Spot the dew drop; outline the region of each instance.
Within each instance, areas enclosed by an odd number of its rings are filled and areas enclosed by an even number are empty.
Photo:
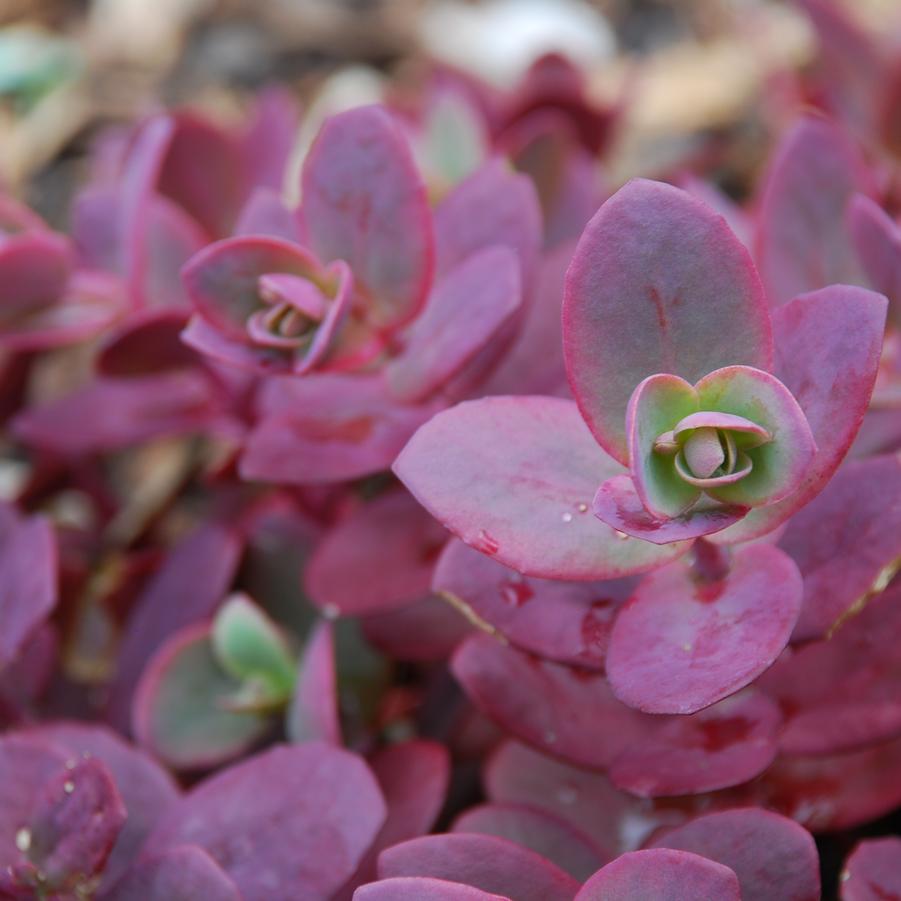
[[[63,786],[64,792],[67,794],[72,794],[75,788],[75,784],[71,781],[66,781]]]
[[[499,551],[499,545],[496,539],[485,530],[481,528],[473,545],[476,549],[489,556],[494,556]]]
[[[76,769],[77,762],[75,759],[71,758],[65,762],[65,769],[70,770]]]
[[[626,533],[619,530],[614,530],[615,536],[620,540],[626,540],[630,537]]]
[[[501,598],[508,604],[514,607],[520,607],[534,596],[534,592],[530,586],[522,581],[522,576],[517,580],[511,578],[500,583],[499,588]]]
[[[323,606],[322,611],[324,617],[329,620],[336,620],[340,614],[340,610],[338,606],[332,603],[328,603]]]
[[[691,652],[692,648],[691,644],[689,643],[684,643],[682,646],[682,650],[686,652]]]
[[[585,502],[581,502],[577,505],[577,509],[579,513],[583,513],[587,512],[589,508],[588,504],[584,503]]]
[[[568,523],[572,521],[573,517],[572,513],[568,512],[564,512],[562,515],[563,522]]]
[[[31,846],[32,835],[30,830],[26,827],[22,827],[15,833],[15,843],[18,850],[23,853],[27,853]]]

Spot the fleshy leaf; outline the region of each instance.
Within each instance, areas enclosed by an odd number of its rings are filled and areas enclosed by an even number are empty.
[[[206,851],[194,845],[182,845],[159,854],[143,859],[132,867],[122,880],[115,885],[110,893],[104,896],[109,901],[195,901],[201,897],[206,901],[241,901],[237,888],[234,884]]]
[[[316,740],[326,741],[338,746],[342,745],[334,638],[331,624],[326,620],[315,625],[309,636],[300,662],[293,696],[287,713],[286,732],[292,742]]]
[[[188,315],[184,310],[163,308],[144,311],[132,316],[119,328],[105,337],[95,361],[96,370],[104,376],[119,378],[151,375],[169,370],[187,369],[198,366],[201,358],[180,340],[180,335],[187,322]]]
[[[702,203],[674,187],[644,180],[633,180],[606,201],[584,231],[567,275],[563,314],[564,348],[569,379],[582,414],[599,443],[617,460],[627,463],[626,409],[634,389],[645,377],[657,373],[675,374],[693,384],[709,372],[734,363],[769,369],[772,355],[772,339],[764,292],[748,253],[721,218]]]
[[[768,767],[776,756],[778,731],[782,721],[777,706],[764,695],[752,692],[744,692],[690,716],[681,716],[660,724],[659,728],[629,744],[614,762],[608,775],[617,787],[643,797],[677,796],[707,792],[740,784],[752,779]]]
[[[429,396],[465,366],[500,330],[520,307],[522,291],[519,262],[511,249],[498,245],[472,254],[442,279],[428,298],[425,308],[412,326],[402,353],[387,365],[385,375],[391,394],[403,401],[412,402]]]
[[[91,758],[65,767],[42,787],[27,827],[28,846],[25,852],[28,862],[19,871],[20,880],[35,887],[44,886],[52,890],[77,892],[101,873],[127,816],[126,809],[109,771],[101,761]]]
[[[554,863],[579,881],[584,881],[606,862],[606,856],[592,845],[591,841],[571,825],[549,813],[523,805],[511,804],[483,804],[463,812],[454,822],[451,831],[456,832],[485,834],[505,838],[532,850]]]
[[[168,640],[153,657],[144,670],[134,698],[133,728],[138,741],[173,768],[184,769],[208,768],[230,760],[254,745],[268,730],[270,722],[266,714],[245,708],[241,693],[242,683],[227,674],[221,667],[214,652],[210,630],[205,624],[184,629]]]
[[[756,242],[760,271],[773,304],[785,303],[800,294],[836,283],[860,284],[862,274],[848,229],[846,207],[856,192],[871,193],[871,186],[859,155],[836,126],[821,118],[805,117],[786,134],[772,161],[764,186]]]
[[[658,519],[650,514],[640,498],[633,479],[623,473],[608,479],[601,484],[592,502],[592,513],[602,522],[621,533],[660,546],[685,546],[686,541],[712,534],[724,530],[738,522],[748,513],[749,508],[738,505],[724,505],[704,500],[680,516]]]
[[[841,901],[886,901],[901,896],[901,839],[893,836],[879,839],[871,839],[860,842],[847,860],[841,876]]]
[[[147,754],[123,741],[118,735],[106,727],[77,722],[56,721],[31,728],[24,733],[29,739],[49,742],[65,750],[71,760],[85,755],[98,758],[109,768],[129,814],[104,869],[101,891],[112,885],[132,866],[151,830],[162,813],[179,798],[179,790],[169,772]]]
[[[729,867],[738,876],[742,901],[818,901],[820,894],[819,862],[816,846],[811,835],[794,821],[767,810],[748,808],[713,813],[700,817],[667,833],[653,842],[655,847],[671,848],[698,854]]]
[[[368,293],[372,320],[381,327],[396,328],[413,319],[425,300],[432,274],[433,258],[432,228],[425,187],[417,172],[408,143],[387,112],[379,107],[359,107],[328,119],[320,130],[305,161],[302,179],[302,208],[310,247],[323,262],[341,259],[349,264],[360,287]]]
[[[490,636],[476,635],[463,643],[452,658],[452,670],[474,703],[506,730],[532,745],[582,766],[605,769],[633,743],[641,740],[652,728],[652,721],[618,702],[602,674],[576,671],[569,667],[538,660],[516,649],[502,645]]]
[[[859,194],[852,199],[848,211],[849,225],[857,254],[870,286],[886,296],[890,302],[889,308],[892,321],[897,326],[901,325],[901,226],[871,199]]]
[[[591,516],[589,509],[598,482],[623,470],[597,446],[571,401],[539,397],[495,397],[464,403],[434,417],[414,435],[395,462],[394,471],[418,499],[446,527],[465,542],[524,574],[547,578],[593,580],[623,576],[652,568],[683,553],[688,545],[678,544],[662,547],[623,538]]]
[[[201,526],[173,546],[156,572],[143,589],[126,627],[121,644],[116,677],[110,699],[110,716],[115,723],[127,731],[131,718],[131,697],[147,661],[166,639],[181,628],[211,616],[226,594],[237,569],[242,549],[242,542],[235,530],[213,522]]]
[[[741,901],[738,879],[732,869],[693,853],[663,849],[648,849],[625,854],[608,864],[587,882],[576,896],[575,901],[635,901],[652,898],[657,901]]]
[[[746,686],[771,665],[787,643],[799,615],[803,593],[802,577],[788,555],[768,545],[752,545],[734,551],[729,571],[720,580],[697,580],[683,560],[646,575],[618,616],[611,637],[607,660],[607,672],[613,692],[624,702],[648,713],[694,713]]]
[[[523,576],[457,540],[452,540],[439,557],[432,582],[434,589],[465,610],[484,627],[489,627],[518,647],[544,658],[596,670],[602,669],[612,623],[616,611],[634,587],[635,578],[594,582],[578,582],[537,579]]]
[[[817,452],[798,489],[782,501],[751,511],[741,523],[722,533],[716,540],[731,543],[749,540],[772,531],[820,492],[842,461],[859,429],[871,395],[879,364],[886,313],[886,299],[873,292],[849,286],[835,285],[794,299],[773,312],[773,319],[776,348],[775,374],[797,401],[805,415],[817,447]]]
[[[809,425],[799,404],[787,389],[773,375],[748,367],[731,366],[710,374],[696,384],[701,409],[739,415],[762,427],[772,436],[772,440],[746,450],[753,464],[751,471],[735,483],[709,489],[708,493],[720,501],[737,505],[754,506],[777,502],[799,488],[817,451]]]
[[[534,852],[504,839],[486,835],[457,833],[425,836],[404,842],[382,852],[378,866],[380,877],[425,876],[459,882],[487,891],[514,898],[518,901],[571,901],[578,888],[578,883],[552,863]]]
[[[0,331],[15,326],[19,320],[52,306],[60,300],[64,292],[73,262],[72,249],[64,236],[42,229],[5,239],[0,246],[0,280],[6,287],[0,309]]]
[[[163,817],[147,844],[148,855],[185,844],[196,844],[206,849],[233,880],[245,901],[270,901],[275,896],[302,897],[311,901],[325,901],[350,877],[384,821],[387,809],[375,779],[360,757],[328,745],[314,742],[301,745],[273,747],[200,783]]]
[[[427,877],[395,877],[364,885],[357,889],[353,896],[353,901],[509,901],[508,898],[455,882]]]
[[[528,292],[535,265],[538,261],[541,238],[541,213],[533,184],[527,177],[512,170],[506,161],[495,158],[458,185],[441,201],[435,212],[436,270],[442,276],[475,253],[493,246],[502,245],[515,251],[521,270],[523,288]]]
[[[398,843],[427,833],[434,824],[446,799],[450,775],[450,759],[446,747],[436,742],[425,740],[412,740],[384,747],[371,758],[370,765],[378,781],[388,807],[387,818],[356,871],[346,885],[344,891],[336,895],[333,901],[346,897],[360,883],[374,880],[377,875],[377,857],[382,850]]]
[[[655,452],[655,443],[661,435],[672,430],[678,422],[698,411],[698,395],[694,388],[684,380],[672,374],[657,374],[648,377],[638,384],[629,401],[626,418],[629,463],[635,487],[644,507],[652,517],[660,519],[674,518],[686,512],[700,495],[700,490],[684,481],[674,472],[673,457]]]
[[[370,475],[387,469],[413,433],[436,410],[433,405],[403,405],[386,397],[383,380],[376,376],[355,376],[340,374],[314,374],[303,378],[270,378],[263,386],[260,399],[260,420],[249,436],[240,463],[240,474],[245,479],[303,485],[334,483]]]
[[[885,585],[901,565],[901,512],[896,501],[901,494],[901,462],[894,456],[882,456],[861,461],[852,461],[842,467],[818,497],[791,518],[779,544],[796,562],[804,579],[804,604],[793,638],[800,640],[823,637]]]
[[[244,682],[251,681],[265,687],[267,695],[275,701],[286,698],[293,687],[295,666],[285,638],[276,625],[245,594],[235,594],[226,600],[214,619],[211,635],[214,655],[220,666],[234,679]]]
[[[3,512],[9,514],[0,528],[0,668],[10,663],[31,634],[49,615],[57,603],[57,545],[54,531],[49,521],[41,516],[23,517],[7,506]]]
[[[221,240],[206,247],[192,258],[183,269],[183,278],[186,290],[199,313],[228,337],[245,343],[249,341],[246,325],[248,318],[262,305],[259,292],[259,277],[272,273],[294,275],[315,282],[320,277],[319,268],[314,258],[302,247],[277,238],[262,236],[245,236]]]
[[[387,492],[361,507],[326,533],[315,549],[305,572],[306,586],[312,600],[321,610],[346,615],[363,615],[401,608],[428,595],[435,559],[448,540],[446,532],[406,491]]]

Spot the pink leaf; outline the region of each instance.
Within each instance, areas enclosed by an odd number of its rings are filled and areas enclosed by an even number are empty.
[[[641,901],[652,898],[657,901],[741,901],[738,879],[731,869],[695,854],[665,849],[651,849],[627,853],[608,864],[586,882],[574,901]]]
[[[235,885],[207,852],[194,845],[183,845],[143,859],[132,867],[104,898],[108,901],[195,901],[201,897],[205,901],[240,901],[240,895]]]
[[[437,593],[451,595],[454,602],[467,608],[481,621],[520,648],[545,658],[597,670],[602,670],[613,619],[618,608],[634,587],[635,578],[597,582],[579,582],[548,580],[525,577],[455,539],[447,547],[438,560],[432,584]]]
[[[654,842],[655,847],[671,848],[695,853],[727,866],[736,873],[740,884],[742,901],[818,901],[820,894],[819,862],[816,846],[811,835],[794,821],[769,811],[747,808],[714,813],[702,816],[665,834]]]
[[[453,823],[452,832],[488,834],[507,839],[532,850],[554,863],[579,881],[583,881],[603,865],[607,856],[594,847],[590,840],[572,826],[552,814],[523,805],[494,803],[480,805],[463,812]]]
[[[601,674],[581,671],[536,659],[518,650],[504,646],[489,636],[477,635],[462,643],[453,657],[452,670],[475,704],[506,730],[532,745],[582,766],[605,769],[620,755],[652,729],[652,721],[618,702]]]
[[[362,506],[326,533],[316,548],[305,571],[306,586],[312,600],[320,609],[347,615],[361,615],[383,612],[405,606],[428,595],[435,560],[447,541],[447,533],[403,490],[386,493]]]
[[[410,840],[383,851],[379,858],[379,874],[381,878],[404,876],[424,876],[458,882],[522,901],[571,901],[578,887],[577,882],[549,861],[524,847],[494,836],[458,833],[426,836]]]
[[[607,201],[585,229],[567,275],[563,314],[564,348],[570,384],[585,419],[598,441],[615,458],[626,464],[626,407],[634,389],[646,377],[655,373],[674,373],[692,384],[706,374],[727,365],[742,364],[768,370],[773,352],[764,292],[748,253],[721,218],[702,203],[670,185],[634,179]]]
[[[846,208],[856,192],[872,193],[869,177],[857,152],[835,126],[820,118],[805,117],[783,137],[764,183],[756,243],[761,273],[773,304],[785,303],[798,295],[836,283],[860,284],[862,275],[847,225]]]
[[[871,839],[860,842],[847,860],[841,876],[841,901],[888,901],[901,896],[901,839],[893,836],[880,839]]]
[[[309,243],[319,258],[326,262],[338,259],[347,261],[362,289],[368,293],[372,318],[379,326],[396,328],[411,320],[423,304],[431,281],[433,261],[432,225],[425,188],[416,169],[409,146],[388,113],[380,107],[359,107],[328,119],[321,129],[305,161],[302,182],[302,207]]]
[[[386,817],[385,802],[371,772],[359,756],[316,742],[293,746],[275,746],[200,783],[159,822],[147,845],[147,853],[156,853],[184,844],[196,844],[208,851],[236,885],[245,901],[271,901],[272,897],[295,896],[314,901],[326,901],[352,874]]]
[[[333,628],[328,621],[321,621],[313,629],[309,636],[301,659],[293,696],[287,713],[286,731],[291,741],[296,742],[319,740],[341,746],[342,742]]]
[[[607,659],[607,671],[614,694],[626,703],[649,713],[694,713],[746,686],[771,665],[787,643],[799,613],[803,591],[801,575],[787,554],[767,545],[751,545],[735,551],[730,568],[720,580],[696,581],[689,566],[680,560],[645,577],[619,614],[612,633]]]
[[[652,568],[685,552],[687,545],[662,547],[622,538],[590,515],[589,507],[598,482],[621,471],[621,467],[597,446],[571,401],[539,397],[497,397],[467,402],[436,416],[414,435],[394,464],[395,473],[442,524],[468,544],[524,574],[547,578],[590,580],[618,577]]]
[[[498,244],[473,254],[444,276],[430,295],[424,309],[411,328],[403,351],[386,366],[385,374],[390,392],[400,400],[409,402],[427,398],[464,367],[494,338],[520,307],[522,290],[518,260],[510,249]]]
[[[364,885],[357,889],[353,896],[353,901],[511,901],[508,898],[458,883],[426,877],[395,877]]]

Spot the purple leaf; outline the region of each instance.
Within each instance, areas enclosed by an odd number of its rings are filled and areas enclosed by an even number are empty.
[[[865,840],[859,843],[847,860],[841,876],[841,901],[888,901],[901,896],[901,839],[894,837]]]
[[[409,147],[399,129],[384,109],[377,107],[359,107],[328,119],[320,130],[305,161],[302,179],[302,208],[310,246],[322,261],[343,260],[349,265],[360,288],[367,293],[372,319],[379,327],[397,328],[413,319],[424,302],[432,276],[433,256],[432,226],[425,187],[418,174]]]
[[[24,318],[43,311],[59,302],[65,290],[73,264],[72,248],[64,236],[44,228],[3,238],[0,242],[0,279],[6,287],[0,309],[0,327],[4,333]]]
[[[798,489],[783,501],[755,510],[717,539],[729,543],[750,540],[773,530],[814,497],[830,479],[847,452],[858,431],[869,402],[879,365],[886,311],[885,298],[863,289],[837,285],[796,298],[775,311],[773,319],[776,348],[775,374],[798,402],[807,420],[817,447],[817,453]]]
[[[473,887],[450,881],[425,877],[395,877],[364,885],[357,889],[353,896],[353,901],[511,901],[506,897],[482,891]]]
[[[249,749],[268,731],[270,720],[262,713],[233,707],[241,688],[241,683],[226,673],[214,656],[209,626],[202,624],[184,628],[169,638],[152,657],[144,669],[134,695],[132,726],[139,743],[172,768],[186,770],[211,768],[233,759]]]
[[[294,691],[287,714],[286,733],[292,742],[319,740],[332,743],[340,747],[342,743],[333,626],[327,621],[321,621],[313,629],[308,638],[300,663]]]
[[[123,878],[104,896],[104,901],[195,901],[201,897],[205,901],[242,901],[235,885],[207,852],[194,845],[184,845],[176,847],[157,855],[147,857],[135,864]]]
[[[764,184],[756,242],[760,270],[773,304],[785,303],[800,294],[836,283],[860,284],[862,275],[847,225],[846,208],[856,192],[872,193],[870,179],[857,152],[835,126],[823,119],[807,117],[800,120],[784,137],[772,161]]]
[[[131,316],[115,331],[105,336],[95,361],[95,367],[101,375],[114,378],[149,376],[170,370],[189,369],[199,366],[200,357],[179,339],[189,316],[184,310],[163,308],[143,311]]]
[[[787,713],[787,720],[780,737],[780,750],[790,754],[832,754],[860,749],[901,735],[901,668],[896,652],[897,644],[901,639],[901,594],[895,586],[868,601],[863,611],[843,622],[825,641],[811,642],[780,659],[762,678],[759,686],[774,697]]]
[[[340,892],[333,896],[332,901],[349,898],[355,887],[377,878],[377,858],[382,850],[398,843],[427,833],[433,826],[445,801],[450,777],[450,758],[444,746],[427,740],[412,740],[384,747],[374,755],[369,764],[377,779],[388,808],[387,819],[354,874]]]
[[[107,768],[99,759],[91,758],[64,767],[44,784],[34,803],[33,811],[24,832],[25,841],[17,844],[27,860],[15,869],[14,877],[23,884],[63,892],[72,891],[76,894],[100,875],[127,816],[126,809]]]
[[[159,174],[158,190],[187,210],[213,239],[228,234],[236,217],[247,188],[240,143],[234,137],[218,126],[191,112],[180,112],[173,117],[176,126]]]
[[[901,227],[877,204],[865,195],[858,194],[853,197],[848,208],[848,222],[855,249],[870,286],[886,296],[890,302],[889,307],[891,318],[896,327],[901,326]]]
[[[526,176],[514,172],[506,161],[493,159],[459,184],[440,202],[435,213],[436,270],[439,275],[445,275],[474,254],[493,246],[502,245],[514,250],[519,262],[524,290],[529,293],[530,280],[539,256],[541,237],[541,212],[532,182]]]
[[[776,756],[778,731],[782,718],[776,705],[761,693],[745,692],[690,716],[681,716],[662,723],[659,728],[637,738],[614,761],[609,773],[611,780],[617,787],[643,797],[675,796],[703,793],[744,783],[764,771]]]
[[[292,746],[275,746],[200,783],[162,819],[147,845],[148,854],[187,844],[196,844],[208,851],[235,883],[245,901],[271,901],[272,897],[293,896],[316,901],[326,901],[352,874],[381,827],[386,815],[385,803],[375,779],[361,759],[353,754],[318,742]]]
[[[619,577],[652,568],[685,552],[687,545],[660,547],[623,538],[591,516],[588,508],[599,481],[621,472],[621,467],[597,446],[571,401],[538,397],[495,397],[464,403],[433,418],[415,434],[395,462],[394,471],[422,504],[451,532],[476,549],[525,574],[548,578],[591,580]]]
[[[901,462],[894,456],[883,456],[861,461],[853,461],[842,467],[820,495],[790,519],[779,544],[796,563],[804,579],[804,604],[793,637],[798,640],[824,637],[849,614],[856,610],[887,583],[901,563],[901,511],[896,501],[901,494]]]
[[[381,878],[405,876],[424,876],[458,882],[522,901],[571,901],[578,888],[578,883],[552,863],[534,852],[504,839],[486,835],[457,833],[425,836],[404,842],[382,852],[379,858],[379,874]]]
[[[295,244],[300,243],[301,237],[296,217],[285,205],[277,191],[267,188],[257,188],[250,196],[242,211],[234,230],[235,236],[264,235],[281,239]]]
[[[301,379],[271,378],[263,385],[260,401],[260,420],[248,437],[240,462],[240,473],[244,479],[304,485],[328,484],[370,475],[387,469],[416,429],[433,414],[435,406],[403,406],[386,397],[382,380],[378,376],[322,375],[313,374]]]
[[[137,856],[146,838],[162,813],[179,798],[179,790],[169,773],[142,751],[127,744],[117,735],[104,727],[76,722],[56,722],[32,728],[22,734],[28,738],[49,742],[65,750],[73,758],[87,754],[102,760],[112,773],[127,810],[128,816],[105,868],[101,889],[111,886],[129,867]]]
[[[522,289],[517,258],[509,248],[498,245],[474,253],[445,275],[427,300],[425,308],[411,328],[403,351],[386,366],[385,375],[391,394],[402,401],[413,402],[430,396],[471,361],[498,333],[520,307]]]
[[[490,636],[476,635],[464,642],[457,650],[452,661],[452,670],[475,704],[507,731],[534,746],[582,766],[605,769],[624,751],[650,731],[652,721],[618,702],[601,674],[582,671],[539,660],[513,648],[502,645]]]
[[[652,898],[656,901],[742,901],[738,880],[735,873],[727,867],[692,853],[663,849],[652,849],[626,853],[607,865],[586,882],[574,901],[641,901]]]
[[[117,672],[110,699],[109,716],[120,728],[127,729],[131,719],[131,698],[145,665],[156,650],[167,638],[185,626],[210,617],[225,596],[237,570],[243,543],[234,530],[215,523],[210,523],[200,527],[174,545],[153,577],[144,587],[126,627],[120,647]]]
[[[320,609],[345,615],[364,615],[397,609],[424,598],[429,592],[435,560],[447,541],[447,532],[406,492],[402,490],[386,493],[360,507],[347,518],[328,531],[316,548],[305,571],[306,588],[312,600]]]
[[[511,804],[484,804],[469,809],[455,819],[451,832],[488,834],[507,839],[534,851],[554,863],[579,881],[584,881],[606,862],[607,856],[594,847],[591,841],[572,826],[552,814],[523,805]]]
[[[754,545],[735,550],[728,573],[718,580],[697,580],[688,564],[680,560],[645,577],[617,617],[608,649],[607,671],[614,694],[627,704],[649,713],[694,713],[748,685],[773,663],[788,641],[800,611],[803,589],[800,573],[787,555],[772,546]]]
[[[22,517],[11,508],[6,508],[9,514],[8,520],[0,529],[0,668],[10,663],[37,627],[49,617],[57,602],[57,545],[55,533],[49,521],[42,516]]]
[[[598,582],[578,582],[537,579],[525,577],[454,539],[439,557],[432,582],[435,592],[452,596],[453,603],[467,608],[476,619],[522,649],[548,659],[596,670],[602,670],[614,614],[635,585],[635,578]]]
[[[820,894],[819,864],[816,846],[811,835],[795,822],[770,811],[749,808],[714,813],[702,816],[665,834],[654,842],[655,847],[671,848],[695,853],[729,867],[738,876],[742,901],[818,901]]]
[[[428,662],[447,659],[461,641],[473,632],[473,626],[456,608],[434,595],[430,595],[407,606],[384,613],[366,616],[361,621],[363,631],[369,641],[387,655],[403,661]]]
[[[607,201],[585,229],[567,275],[563,312],[564,351],[571,386],[589,428],[608,453],[625,464],[628,460],[625,428],[627,403],[638,383],[654,373],[673,373],[692,383],[716,369],[737,363],[769,370],[772,353],[770,326],[763,290],[748,253],[721,218],[703,204],[671,185],[634,179]]]
[[[201,372],[179,371],[125,379],[98,379],[66,396],[23,411],[13,421],[12,428],[16,437],[24,443],[61,454],[74,456],[118,450],[165,435],[192,433],[204,431],[236,437],[241,426],[223,411],[222,402],[207,376]]]

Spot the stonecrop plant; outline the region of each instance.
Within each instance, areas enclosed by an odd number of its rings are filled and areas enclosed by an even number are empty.
[[[803,0],[819,55],[801,73],[789,68],[754,112],[767,158],[740,189],[715,134],[626,178],[614,152],[641,85],[598,101],[587,73],[559,53],[541,57],[503,91],[434,63],[415,84],[357,104],[325,99],[301,112],[289,90],[267,87],[231,122],[179,106],[98,131],[64,232],[9,195],[0,199],[0,410],[5,426],[0,486],[0,899],[52,901],[885,901],[901,893],[901,538],[901,160],[895,125],[901,91],[897,50],[827,0]]]

